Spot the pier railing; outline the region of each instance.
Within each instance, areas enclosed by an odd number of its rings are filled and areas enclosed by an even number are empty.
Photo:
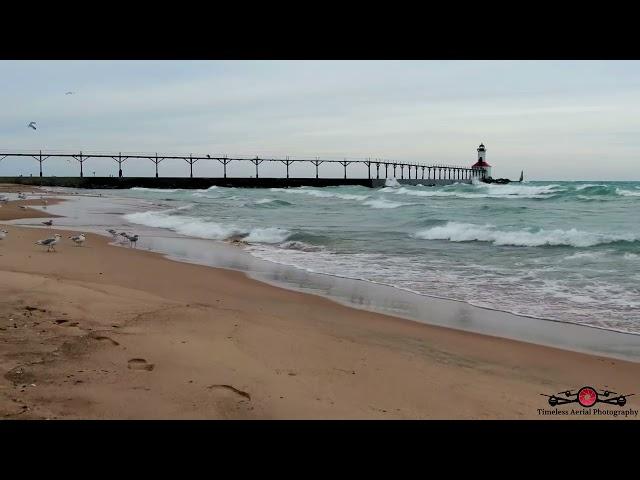
[[[347,167],[352,164],[361,163],[367,166],[368,179],[377,178],[397,178],[404,179],[405,168],[408,179],[434,179],[465,180],[479,178],[483,175],[483,170],[441,163],[434,163],[430,164],[368,157],[364,158],[347,158],[293,157],[287,156],[283,157],[269,156],[265,157],[235,156],[229,156],[225,154],[190,154],[135,152],[110,152],[84,151],[74,152],[55,150],[40,150],[36,151],[22,150],[13,150],[9,151],[0,151],[0,161],[7,157],[30,157],[39,162],[39,176],[43,177],[43,163],[48,159],[54,157],[72,159],[79,163],[80,171],[80,178],[84,176],[84,162],[89,159],[110,159],[118,164],[118,177],[124,177],[122,165],[131,160],[149,160],[155,164],[155,178],[159,177],[159,164],[165,160],[184,160],[189,166],[189,176],[193,178],[194,165],[200,161],[218,161],[223,167],[223,178],[227,178],[227,167],[232,162],[251,162],[255,167],[255,178],[259,178],[259,166],[264,162],[274,162],[284,164],[286,177],[289,178],[291,165],[302,162],[314,164],[315,168],[315,178],[319,178],[319,167],[323,164],[340,164],[344,170],[344,178],[347,179]],[[376,170],[372,174],[372,167]]]

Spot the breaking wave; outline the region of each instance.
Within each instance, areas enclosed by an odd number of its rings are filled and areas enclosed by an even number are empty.
[[[390,209],[397,208],[402,206],[411,205],[408,203],[396,202],[382,198],[369,200],[364,201],[363,204],[377,209]]]
[[[286,240],[291,234],[288,230],[276,227],[245,227],[218,223],[210,219],[199,217],[169,215],[167,212],[148,211],[124,215],[125,219],[130,222],[152,227],[168,229],[180,234],[204,239],[223,240],[237,238],[247,242],[264,243],[280,243]]]
[[[285,192],[289,194],[301,194],[308,195],[320,198],[336,198],[344,200],[364,200],[370,197],[370,195],[344,194],[340,193],[336,193],[305,188],[304,186],[299,188],[290,188],[286,189],[282,188],[271,188],[270,191],[275,192]]]
[[[151,188],[137,187],[133,187],[129,190],[136,191],[148,192],[167,193],[174,193],[180,191],[177,189],[163,189]]]
[[[540,229],[536,231],[528,230],[500,230],[491,225],[481,225],[453,222],[448,222],[444,225],[418,231],[414,236],[421,239],[432,240],[447,240],[455,242],[465,242],[474,241],[489,242],[495,245],[506,246],[557,246],[588,247],[619,242],[635,242],[640,240],[639,236],[631,234],[625,235],[613,235],[580,231],[574,228],[569,230],[556,229],[552,230]]]

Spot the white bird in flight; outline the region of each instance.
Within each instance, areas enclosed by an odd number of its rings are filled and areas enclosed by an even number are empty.
[[[33,121],[28,124],[28,127],[34,129],[32,130],[36,130],[36,122]]]

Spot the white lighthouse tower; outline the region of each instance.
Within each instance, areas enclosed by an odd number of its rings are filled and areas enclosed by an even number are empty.
[[[486,150],[485,146],[481,143],[477,150],[478,154],[478,161],[472,165],[472,169],[478,169],[483,171],[480,174],[480,178],[487,178],[491,177],[491,166],[486,161]]]

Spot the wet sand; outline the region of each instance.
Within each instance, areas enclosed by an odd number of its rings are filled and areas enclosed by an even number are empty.
[[[250,279],[242,273],[169,260],[156,253],[109,245],[110,239],[89,233],[85,246],[76,247],[67,237],[77,232],[58,231],[64,238],[54,254],[33,243],[52,234],[54,230],[7,226],[8,235],[0,244],[0,414],[3,418],[158,419],[309,419],[552,418],[538,415],[537,408],[550,408],[541,395],[590,384],[624,393],[637,392],[640,364],[423,324],[376,313],[350,308],[321,297],[286,290]],[[2,206],[0,221],[25,217],[17,201]],[[628,407],[637,409],[635,397],[630,397]]]

